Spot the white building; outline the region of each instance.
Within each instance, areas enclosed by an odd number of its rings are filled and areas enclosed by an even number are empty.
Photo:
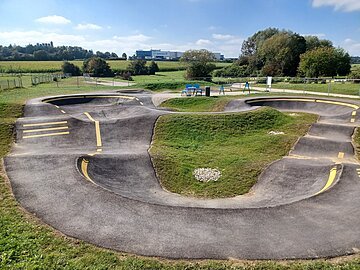
[[[151,59],[156,60],[178,60],[184,53],[185,52],[171,51],[151,50],[147,51],[143,50],[137,50],[136,53],[136,58],[138,59],[151,60]],[[214,53],[215,58],[219,61],[224,60],[224,56],[220,53]]]

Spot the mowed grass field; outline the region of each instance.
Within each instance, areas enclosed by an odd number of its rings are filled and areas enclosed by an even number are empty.
[[[12,195],[10,187],[0,162],[0,269],[70,269],[129,269],[134,270],[138,269],[195,270],[223,270],[227,269],[252,270],[299,270],[303,269],[314,270],[324,269],[329,270],[352,270],[359,269],[360,263],[360,257],[356,255],[351,257],[330,259],[302,261],[259,261],[255,262],[234,260],[228,261],[218,261],[206,260],[200,261],[170,260],[154,258],[148,258],[107,250],[88,244],[83,241],[66,237],[52,228],[46,225],[35,217],[24,211]],[[8,152],[14,140],[13,130],[16,119],[22,116],[23,106],[27,99],[44,96],[88,92],[104,89],[109,89],[109,87],[96,87],[87,85],[59,87],[54,84],[45,84],[34,87],[10,90],[0,93],[0,158],[4,157]],[[176,107],[191,111],[196,109],[190,105],[182,106],[178,104],[171,104]],[[203,104],[202,108],[214,109],[212,105]],[[195,101],[194,106],[199,106]],[[74,84],[73,80],[68,82]]]
[[[13,73],[31,73],[54,72],[60,72],[63,61],[0,61],[0,73],[12,72]],[[160,71],[169,71],[184,70],[185,68],[184,63],[177,61],[157,61]],[[130,62],[125,60],[107,60],[111,68],[116,71],[119,70],[126,70]],[[80,69],[83,65],[83,61],[78,60],[76,61],[68,61],[80,67]],[[218,62],[216,64],[217,67],[223,67],[231,64],[230,63]]]

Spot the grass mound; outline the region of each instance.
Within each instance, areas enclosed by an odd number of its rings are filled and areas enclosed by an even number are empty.
[[[259,110],[251,112],[232,114],[204,115],[166,115],[161,117],[156,124],[153,146],[150,151],[152,156],[155,168],[161,183],[167,190],[184,195],[190,196],[211,198],[230,197],[247,193],[256,182],[259,175],[267,165],[287,154],[298,138],[306,133],[309,127],[316,119],[316,115],[302,114],[291,116],[270,108],[264,108]],[[220,170],[222,176],[218,181],[205,183],[196,181],[193,173],[196,168],[212,168]],[[268,131],[283,131],[285,135],[269,135]]]
[[[210,112],[223,111],[226,105],[230,100],[234,99],[234,97],[224,96],[219,97],[202,97],[196,98],[198,97],[192,98],[175,98],[164,101],[161,105],[161,107],[170,108],[176,111],[185,112]]]

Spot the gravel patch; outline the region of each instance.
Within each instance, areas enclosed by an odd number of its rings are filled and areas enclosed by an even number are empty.
[[[221,177],[221,173],[220,171],[216,169],[206,168],[198,168],[194,170],[193,174],[198,181],[205,182],[216,181]]]
[[[278,131],[271,131],[267,133],[270,135],[282,135],[286,133],[279,131]]]

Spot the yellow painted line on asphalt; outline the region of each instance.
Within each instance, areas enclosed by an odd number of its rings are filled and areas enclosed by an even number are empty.
[[[345,106],[353,108],[357,110],[358,108],[359,110],[359,106],[358,106],[354,104],[341,102],[331,101],[325,100],[321,100],[317,99],[316,102],[320,103],[324,103],[336,105]]]
[[[102,151],[101,147],[100,149],[97,149],[97,152],[102,152]]]
[[[324,192],[325,191],[332,185],[335,179],[337,171],[336,167],[335,167],[331,169],[330,172],[328,180],[326,184],[320,191],[315,194],[316,195],[317,195]]]
[[[339,152],[338,155],[339,160],[340,159],[344,158],[344,152]]]
[[[354,104],[342,102],[333,101],[318,99],[299,99],[293,98],[295,99],[289,98],[273,98],[275,99],[268,98],[270,99],[266,99],[252,100],[248,101],[248,103],[251,103],[265,101],[296,101],[309,102],[324,103],[336,105],[345,106],[350,107],[356,109],[356,110],[360,108],[360,107]]]
[[[61,108],[57,105],[53,105],[57,108]]]
[[[39,132],[46,131],[59,130],[68,129],[68,126],[63,126],[65,127],[59,127],[49,128],[39,129],[23,130],[23,133],[28,133]]]
[[[41,123],[27,124],[23,124],[23,127],[28,127],[39,126],[50,125],[54,125],[67,124],[67,121],[61,121],[57,122],[47,122]]]
[[[84,95],[82,96],[72,96],[62,97],[47,99],[43,100],[43,102],[47,103],[49,102],[61,100],[72,99],[76,99],[93,98],[118,98],[131,99],[135,99],[134,97],[119,95]],[[55,106],[57,106],[56,104]]]
[[[97,147],[101,147],[102,145],[101,137],[100,126],[99,121],[95,120],[89,113],[85,112],[84,113],[89,119],[95,123],[95,127],[96,137]]]
[[[355,119],[353,118],[349,121],[352,123],[356,122],[355,121]]]
[[[89,119],[90,120],[94,122],[96,121],[89,113],[85,112],[84,113]]]
[[[356,116],[357,111],[353,111],[352,114],[352,116]]]
[[[23,139],[31,138],[42,137],[55,136],[66,135],[67,135],[71,132],[66,131],[68,132],[49,133],[45,134],[30,135],[24,136],[23,135]]]
[[[271,99],[266,99],[252,100],[248,101],[248,103],[252,103],[264,101],[293,101],[310,102],[316,102],[316,100],[314,99],[297,99],[281,98],[275,98],[273,99],[269,98]]]
[[[89,161],[85,159],[82,159],[81,164],[81,169],[82,173],[86,179],[94,184],[95,184],[91,178],[90,177],[88,173],[88,167]]]
[[[64,114],[67,113],[63,110],[60,111]]]

